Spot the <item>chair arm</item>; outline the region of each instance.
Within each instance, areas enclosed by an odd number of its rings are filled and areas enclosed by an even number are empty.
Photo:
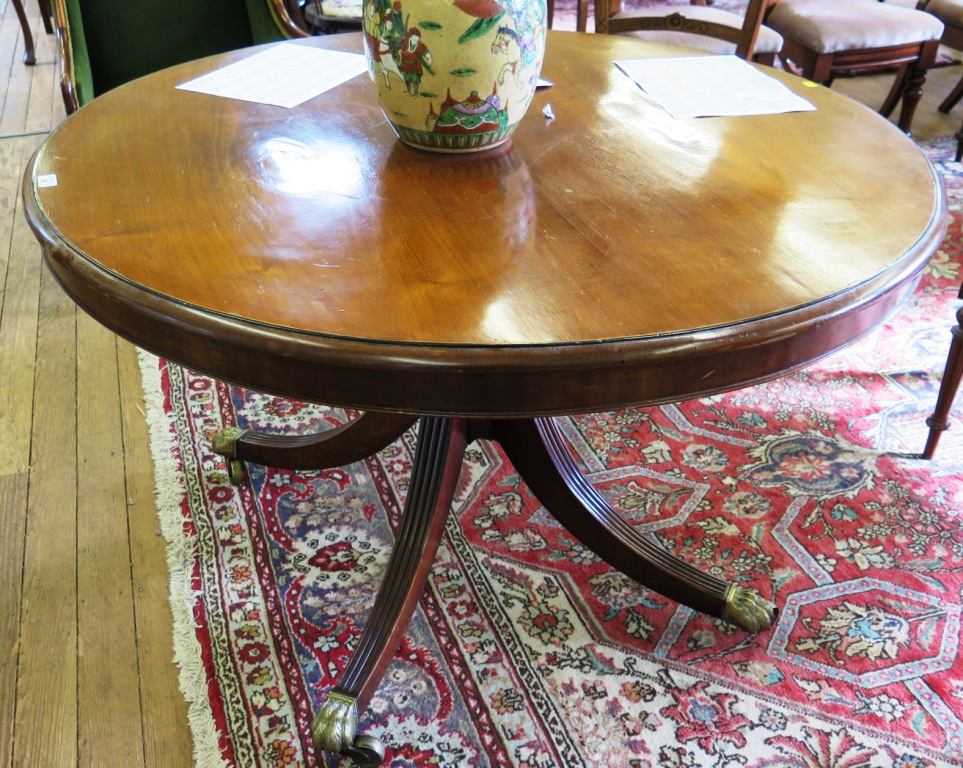
[[[84,35],[82,18],[77,0],[53,0],[52,8],[60,63],[60,76],[61,90],[67,114],[71,114],[94,98],[93,79]]]
[[[283,0],[245,0],[251,25],[253,39],[256,44],[275,41],[280,37],[287,39],[305,37],[309,34],[293,20]],[[264,13],[265,5],[268,13]]]

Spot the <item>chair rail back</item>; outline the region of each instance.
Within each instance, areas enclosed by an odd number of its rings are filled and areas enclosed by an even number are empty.
[[[650,8],[640,13],[623,9],[623,0],[596,0],[595,5],[595,32],[613,34],[636,31],[682,32],[716,38],[735,44],[737,56],[748,60],[752,58],[761,27],[768,9],[779,0],[750,0],[741,27],[700,18],[696,15],[687,14],[684,6],[666,6],[667,14],[660,16],[652,13]]]

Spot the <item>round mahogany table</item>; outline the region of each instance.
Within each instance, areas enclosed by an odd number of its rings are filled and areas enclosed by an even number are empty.
[[[619,37],[550,32],[543,74],[555,86],[540,90],[508,147],[472,155],[438,155],[409,148],[397,140],[376,103],[373,86],[364,75],[291,110],[176,90],[178,84],[252,53],[248,50],[181,65],[108,92],[66,120],[38,150],[24,177],[25,210],[51,270],[71,297],[99,321],[141,347],[212,376],[275,394],[362,410],[363,415],[345,427],[315,436],[291,438],[228,430],[215,441],[236,472],[243,461],[298,468],[342,465],[380,450],[420,419],[418,448],[402,524],[381,590],[356,651],[312,726],[317,746],[377,764],[378,744],[356,732],[357,715],[377,686],[419,599],[448,513],[467,442],[481,435],[497,440],[537,497],[571,532],[608,562],[655,591],[752,631],[769,627],[776,608],[759,594],[696,571],[635,531],[583,477],[550,416],[677,401],[738,388],[788,373],[838,349],[876,326],[909,294],[946,229],[941,185],[921,152],[897,128],[856,102],[769,69],[818,108],[813,112],[725,118],[672,119],[612,64],[616,60],[693,52]],[[361,51],[361,36],[353,33],[295,43]]]

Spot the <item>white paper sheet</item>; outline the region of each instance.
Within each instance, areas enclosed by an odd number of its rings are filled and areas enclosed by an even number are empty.
[[[776,79],[765,74],[742,59],[732,55],[628,60],[615,62],[620,69],[675,118],[767,114],[800,111],[812,111],[816,109],[811,103],[796,94]]]
[[[328,50],[290,43],[280,43],[268,49],[177,86],[178,89],[288,108],[292,108],[365,72],[367,68],[364,56],[360,54]]]

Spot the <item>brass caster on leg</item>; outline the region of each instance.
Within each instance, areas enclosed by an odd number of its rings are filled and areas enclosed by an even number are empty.
[[[354,763],[365,768],[375,768],[383,762],[385,755],[385,746],[378,738],[368,735],[360,735],[355,738],[353,744],[340,753],[351,758]]]
[[[731,583],[726,593],[725,600],[726,605],[723,620],[739,627],[749,632],[758,632],[769,628],[775,619],[778,609],[774,603],[762,597],[756,590],[744,588]]]
[[[227,459],[228,476],[232,485],[239,485],[243,480],[245,471],[243,461],[236,459],[237,441],[248,431],[237,427],[228,427],[215,434],[211,442],[212,450],[216,453],[223,456]]]
[[[235,459],[228,459],[227,465],[229,481],[233,485],[238,485],[243,481],[245,474],[245,466],[242,461]]]
[[[337,692],[332,692],[316,714],[311,724],[311,734],[316,748],[320,751],[340,753],[354,742],[357,729],[357,703],[354,698]]]
[[[311,731],[316,750],[337,753],[349,757],[360,766],[367,768],[374,768],[380,765],[385,755],[385,748],[381,741],[375,737],[367,735],[357,735],[357,700],[344,694],[333,692],[317,713],[312,723]]]

